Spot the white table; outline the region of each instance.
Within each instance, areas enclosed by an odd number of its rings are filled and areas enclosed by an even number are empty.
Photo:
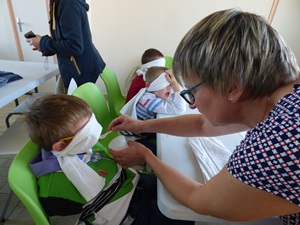
[[[191,148],[187,141],[187,137],[181,137],[164,134],[157,134],[157,156],[164,162],[185,174],[189,177],[203,184],[203,176],[197,161]],[[236,225],[240,224],[247,225],[283,225],[278,218],[272,218],[264,220],[252,222],[240,223],[229,222],[212,217],[199,214],[184,206],[172,197],[170,193],[166,190],[162,184],[158,180],[158,205],[161,212],[169,218],[195,221],[206,222],[209,224],[231,224]],[[218,137],[228,149],[234,149],[243,137],[239,132],[235,134],[227,135]],[[186,113],[200,113],[196,110],[192,110],[188,108]],[[168,115],[159,114],[158,118],[168,117]]]
[[[58,65],[49,63],[48,64],[32,62],[15,61],[5,60],[0,60],[0,70],[3,71],[12,72],[17,74],[23,77],[23,79],[11,82],[5,85],[4,87],[0,87],[0,108],[13,101],[28,92],[37,87],[41,84],[53,77],[60,74],[59,73]]]
[[[42,63],[28,62],[18,61],[0,60],[0,71],[12,72],[19,75],[23,77],[23,79],[11,82],[0,88],[0,108],[11,102],[30,91],[51,78],[59,74],[58,65],[49,63],[46,64]],[[14,124],[7,129],[0,137],[0,154],[16,154],[27,141],[28,141],[29,137],[27,133],[24,129],[22,122],[17,120]],[[5,214],[11,197],[8,197],[3,210],[0,216],[0,221],[4,220]],[[9,195],[12,196],[12,191]]]
[[[51,78],[59,74],[58,64],[48,64],[32,62],[14,61],[4,60],[0,60],[0,70],[15,73],[23,77],[23,79],[11,82],[0,88],[0,108],[11,102],[30,91]],[[0,154],[14,154],[18,152],[24,144],[29,139],[28,135],[23,126],[23,121],[17,119],[0,137]]]

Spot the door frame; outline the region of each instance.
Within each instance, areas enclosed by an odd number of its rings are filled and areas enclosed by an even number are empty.
[[[279,3],[279,0],[274,0],[271,8],[270,11],[267,21],[270,23],[268,24],[272,24],[273,19]]]
[[[19,61],[24,61],[24,57],[23,52],[21,45],[19,36],[16,23],[15,20],[15,14],[12,2],[12,0],[6,0],[8,8],[11,25],[12,26],[13,34],[14,37],[17,50]],[[45,0],[46,7],[48,12],[49,12],[49,0]],[[56,63],[57,62],[56,57],[53,57],[54,63]],[[47,13],[48,20],[50,19],[50,15]]]
[[[11,0],[6,0],[7,4],[9,13],[11,24],[16,45],[19,59],[20,61],[24,61],[23,51],[22,50],[20,40],[18,34],[17,27],[15,21],[15,15]]]

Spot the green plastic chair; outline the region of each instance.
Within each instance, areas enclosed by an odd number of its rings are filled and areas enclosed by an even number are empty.
[[[109,110],[103,93],[98,85],[90,82],[89,82],[80,86],[75,89],[72,95],[80,98],[87,102],[88,104],[91,108],[97,120],[101,125],[103,129],[102,130],[102,134],[106,133],[109,125],[114,118]],[[109,143],[114,137],[118,136],[118,133],[112,132],[103,139],[100,140],[100,143],[104,145],[107,149]]]
[[[173,58],[170,56],[164,56],[165,60],[166,60],[165,67],[170,68],[168,69],[172,69]]]
[[[121,115],[119,111],[121,110],[125,103],[126,98],[122,94],[118,80],[116,75],[114,71],[110,68],[106,66],[102,73],[100,75],[104,83],[106,88],[108,101],[109,109],[113,118],[115,118]]]
[[[28,210],[36,225],[50,225],[48,218],[39,200],[37,183],[35,182],[37,181],[28,164],[39,151],[38,147],[33,141],[29,140],[23,147],[16,156],[11,165],[9,169],[8,176],[8,181],[10,186],[12,190],[21,201]]]

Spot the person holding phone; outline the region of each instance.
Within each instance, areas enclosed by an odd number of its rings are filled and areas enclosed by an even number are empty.
[[[95,83],[102,72],[106,65],[92,41],[92,35],[90,30],[87,12],[89,10],[89,6],[85,0],[50,0],[50,22],[49,20],[51,36],[47,35],[42,36],[37,34],[33,37],[27,39],[27,41],[32,46],[34,51],[41,51],[43,56],[51,56],[56,54],[61,75],[65,89],[68,89],[71,80],[73,77],[78,87],[79,86],[87,82],[91,82]]]

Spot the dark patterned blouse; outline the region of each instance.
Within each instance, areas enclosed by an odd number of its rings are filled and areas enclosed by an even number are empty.
[[[300,121],[299,117],[300,113],[300,84],[294,86],[294,90],[282,98],[271,112],[267,119],[258,124],[247,133],[245,138],[232,154],[227,165],[228,171],[235,177],[246,184],[273,194],[300,206]],[[296,225],[300,224],[300,214],[282,215],[281,217],[284,225]]]

